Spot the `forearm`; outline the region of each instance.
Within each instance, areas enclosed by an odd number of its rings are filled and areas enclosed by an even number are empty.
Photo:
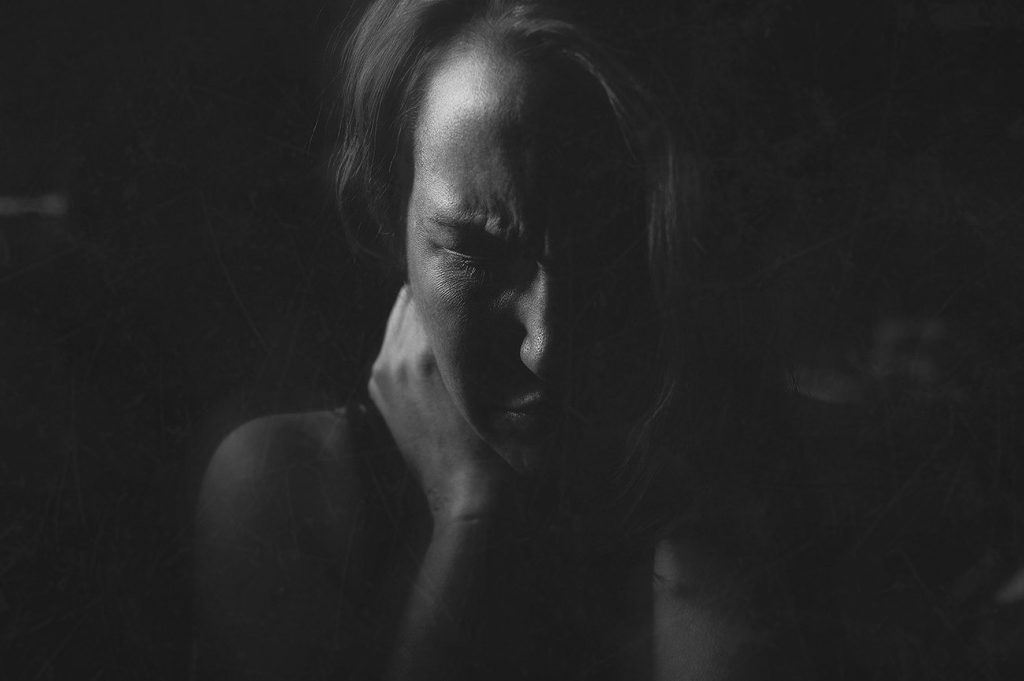
[[[470,677],[469,636],[478,623],[481,610],[487,550],[493,529],[489,518],[474,518],[435,524],[432,538],[414,584],[401,624],[394,652],[386,678],[390,681],[444,678],[449,679]]]

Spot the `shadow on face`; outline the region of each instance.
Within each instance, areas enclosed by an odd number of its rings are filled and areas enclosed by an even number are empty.
[[[512,56],[491,45],[477,43],[450,53],[428,81],[415,131],[412,187],[408,202],[406,251],[409,282],[446,383],[461,411],[484,438],[517,469],[536,469],[570,413],[585,421],[596,415],[599,394],[621,392],[624,376],[615,376],[615,363],[634,352],[643,310],[649,309],[644,256],[643,214],[637,196],[636,170],[630,162],[608,105],[583,79]]]

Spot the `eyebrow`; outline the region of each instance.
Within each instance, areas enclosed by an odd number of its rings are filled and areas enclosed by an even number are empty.
[[[477,211],[448,211],[435,209],[428,212],[423,216],[428,221],[444,227],[456,229],[470,227],[485,227],[489,221],[487,214]]]
[[[481,209],[448,187],[439,192],[435,187],[431,187],[432,191],[428,191],[425,200],[421,202],[422,216],[426,219],[444,226],[456,227],[473,224],[485,224],[489,218],[489,212]]]
[[[467,200],[466,196],[452,192],[445,196],[428,196],[422,206],[421,219],[442,227],[452,229],[482,229],[499,235],[512,236],[521,234],[523,230],[521,219],[515,211],[501,201],[493,201]]]
[[[512,225],[516,224],[514,218],[501,208],[495,207],[475,206],[471,203],[461,201],[447,205],[440,203],[429,202],[422,215],[424,219],[445,228],[456,229],[480,229],[494,232],[498,234],[509,232]],[[518,231],[513,228],[512,232]]]

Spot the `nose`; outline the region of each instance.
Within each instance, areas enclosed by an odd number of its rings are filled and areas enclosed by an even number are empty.
[[[520,348],[520,357],[523,364],[534,374],[542,379],[550,378],[554,371],[556,339],[553,332],[554,312],[552,284],[550,274],[543,265],[537,265],[532,278],[517,300],[517,316],[525,332]]]

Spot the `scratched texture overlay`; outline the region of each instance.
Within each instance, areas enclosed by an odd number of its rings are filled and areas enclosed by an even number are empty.
[[[191,520],[201,473],[215,445],[231,429],[254,415],[338,404],[350,392],[375,347],[394,282],[350,256],[335,222],[321,172],[322,45],[347,3],[312,0],[14,2],[0,7],[0,679],[182,679],[189,666]],[[883,527],[893,506],[871,476],[884,474],[856,457],[866,447],[942,452],[943,464],[929,469],[940,514],[986,519],[951,572],[964,573],[991,553],[987,528],[1000,526],[999,541],[1019,536],[1020,517],[999,502],[1018,481],[1024,191],[1024,12],[1012,0],[838,0],[693,0],[622,11],[651,30],[651,41],[690,110],[684,119],[702,154],[707,221],[698,239],[719,280],[720,325],[778,349],[808,399],[800,417],[823,477],[843,476],[867,490],[869,510]],[[950,555],[935,536],[916,556],[940,567]],[[996,656],[1005,644],[997,632],[984,640]]]

